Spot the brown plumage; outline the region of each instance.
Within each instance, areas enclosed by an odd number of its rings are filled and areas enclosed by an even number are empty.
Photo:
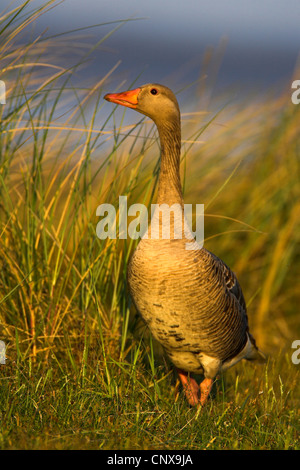
[[[156,238],[152,237],[150,227],[148,238],[142,238],[130,261],[128,268],[128,281],[131,294],[137,309],[148,325],[153,335],[161,344],[178,371],[187,399],[191,405],[204,404],[210,392],[213,381],[218,372],[226,369],[242,359],[264,361],[264,356],[258,349],[249,331],[245,300],[240,286],[234,273],[218,257],[196,244],[193,250],[186,249],[186,243],[192,239],[182,231],[182,238],[174,237],[174,230],[183,219],[183,200],[179,169],[181,140],[180,111],[175,95],[166,87],[156,84],[149,84],[127,92],[105,95],[106,100],[132,108],[150,117],[157,125],[161,146],[161,163],[158,187],[157,204],[176,205],[177,210],[170,224],[170,239],[163,239],[161,230]],[[203,373],[205,378],[199,387],[190,373]],[[157,226],[162,230],[162,220]],[[158,210],[153,217],[158,217]]]

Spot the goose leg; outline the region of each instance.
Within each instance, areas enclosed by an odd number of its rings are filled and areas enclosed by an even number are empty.
[[[180,369],[177,369],[178,374],[182,384],[186,397],[188,401],[191,406],[195,406],[199,404],[199,387],[195,379],[188,375],[188,373]]]
[[[203,406],[206,402],[213,385],[213,380],[208,378],[205,378],[200,384],[200,393],[201,391],[200,402],[201,406]]]

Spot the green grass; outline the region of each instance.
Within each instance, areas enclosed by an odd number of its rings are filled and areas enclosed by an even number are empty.
[[[165,368],[157,367],[153,376],[149,365],[138,359],[134,366],[129,361],[99,360],[100,340],[97,346],[87,354],[81,351],[81,359],[75,368],[72,359],[62,358],[60,362],[54,355],[46,365],[41,363],[34,365],[27,362],[21,365],[13,364],[6,366],[6,373],[1,376],[1,434],[1,448],[28,449],[138,449],[298,449],[297,428],[299,433],[299,399],[296,395],[296,381],[300,379],[295,366],[291,365],[290,357],[281,355],[267,365],[265,369],[241,364],[226,374],[225,378],[218,380],[213,391],[213,397],[205,408],[199,412],[188,407],[182,393],[175,395],[175,382],[172,372],[167,375]]]
[[[75,64],[66,62],[65,54],[79,32],[70,32],[61,47],[61,38],[40,37],[20,46],[18,39],[27,26],[55,2],[50,2],[38,11],[30,10],[31,2],[25,2],[24,7],[0,16],[0,54],[2,71],[0,75],[7,85],[7,105],[1,106],[0,163],[0,337],[7,344],[7,363],[0,366],[0,449],[37,449],[295,449],[299,448],[299,367],[291,362],[292,342],[300,337],[298,314],[300,295],[298,287],[300,226],[299,143],[300,108],[291,104],[289,90],[279,97],[254,103],[250,99],[241,105],[231,105],[216,115],[210,112],[210,103],[200,97],[198,102],[183,108],[182,176],[186,203],[205,203],[205,245],[232,267],[239,277],[248,306],[250,325],[259,345],[270,356],[266,367],[242,362],[217,380],[209,404],[200,411],[189,408],[170,365],[136,316],[127,293],[126,265],[136,243],[129,240],[99,240],[96,236],[96,207],[104,202],[118,206],[118,195],[128,195],[129,201],[150,204],[155,194],[158,164],[158,149],[153,124],[137,115],[130,121],[138,124],[124,126],[124,112],[102,101],[112,74],[117,74],[115,67],[93,85],[78,89],[73,86],[71,72],[76,72],[90,53],[83,44]]]

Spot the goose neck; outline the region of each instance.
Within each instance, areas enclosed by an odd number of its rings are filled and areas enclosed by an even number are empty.
[[[163,203],[171,205],[177,203],[183,204],[182,188],[180,178],[180,162],[181,140],[181,135],[180,122],[174,121],[172,122],[168,122],[158,126],[161,148],[161,158],[160,171],[158,185],[158,196],[157,201],[159,205]]]

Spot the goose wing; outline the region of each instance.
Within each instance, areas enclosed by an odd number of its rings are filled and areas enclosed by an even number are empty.
[[[248,340],[250,344],[248,350],[248,355],[245,356],[246,359],[251,360],[257,360],[260,362],[266,362],[266,356],[261,352],[257,346],[254,338],[249,331],[249,327],[247,311],[246,303],[244,297],[241,287],[235,274],[222,260],[212,253],[210,253],[218,267],[222,272],[224,281],[226,285],[228,292],[234,296],[238,303],[239,309],[246,327],[246,333]]]

